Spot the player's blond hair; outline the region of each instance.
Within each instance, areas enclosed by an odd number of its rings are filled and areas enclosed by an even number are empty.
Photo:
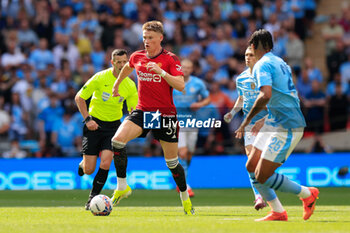
[[[150,21],[143,24],[142,30],[158,32],[159,33],[164,34],[163,24],[159,21]]]

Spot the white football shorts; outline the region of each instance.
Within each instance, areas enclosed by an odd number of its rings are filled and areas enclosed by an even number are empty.
[[[287,159],[296,146],[303,136],[304,129],[302,126],[301,128],[285,129],[281,126],[276,127],[265,124],[261,129],[256,138],[253,144],[253,146],[262,151],[261,158],[277,163],[283,164]]]
[[[180,148],[187,147],[188,151],[192,153],[196,152],[195,151],[197,141],[198,137],[198,129],[196,128],[180,128],[179,132],[178,141],[178,148]]]

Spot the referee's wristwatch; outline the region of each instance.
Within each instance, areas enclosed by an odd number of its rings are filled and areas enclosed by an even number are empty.
[[[86,117],[83,121],[84,125],[85,124],[91,120],[92,120],[92,116],[90,115]]]

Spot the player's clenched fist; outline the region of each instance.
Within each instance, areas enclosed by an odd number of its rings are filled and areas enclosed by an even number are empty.
[[[226,123],[230,123],[233,117],[233,116],[230,111],[229,113],[227,113],[224,115],[224,119]]]
[[[158,64],[154,62],[151,62],[147,63],[146,67],[148,71],[152,71],[158,74],[161,74],[162,73],[162,69],[157,65]]]

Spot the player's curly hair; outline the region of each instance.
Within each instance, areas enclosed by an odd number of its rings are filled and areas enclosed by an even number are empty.
[[[269,51],[273,49],[273,41],[272,36],[270,32],[264,29],[260,29],[256,31],[255,31],[251,36],[248,43],[249,46],[253,45],[256,50],[259,46],[262,46],[263,49],[267,51]]]
[[[143,24],[142,30],[158,32],[159,33],[164,34],[163,24],[159,21],[157,21],[153,20],[155,21],[151,21],[144,23],[146,24]]]

